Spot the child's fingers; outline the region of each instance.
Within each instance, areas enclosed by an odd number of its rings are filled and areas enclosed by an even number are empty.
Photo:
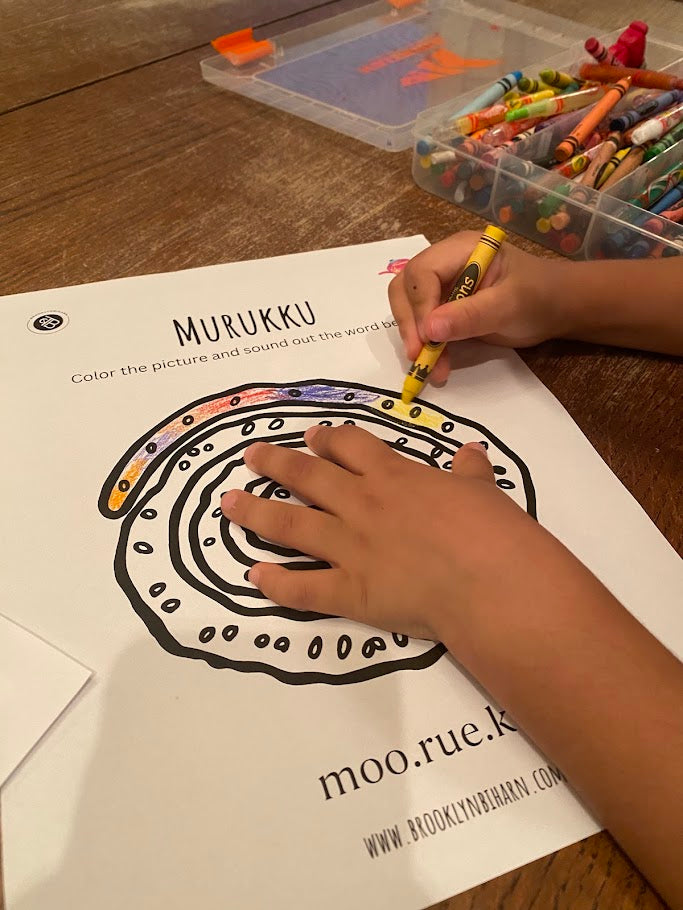
[[[444,350],[434,367],[430,375],[430,382],[436,386],[441,386],[447,381],[451,367],[449,354],[447,350]]]
[[[452,460],[452,471],[454,475],[466,478],[472,478],[493,481],[494,477],[493,469],[484,446],[476,442],[468,443],[461,447]]]
[[[268,477],[297,493],[302,498],[333,513],[337,513],[339,505],[348,495],[348,483],[351,479],[341,469],[329,462],[288,447],[264,443],[255,443],[244,452],[244,459],[248,467],[262,476]]]
[[[443,304],[430,314],[427,327],[434,341],[454,341],[494,334],[500,330],[504,295],[497,286],[478,291],[471,297]]]
[[[323,512],[301,506],[268,500],[239,490],[228,491],[222,498],[221,507],[224,515],[233,522],[254,532],[262,538],[328,562],[340,547],[339,523],[337,519]]]
[[[397,323],[406,354],[408,358],[414,359],[420,351],[421,344],[414,313],[405,291],[403,273],[394,277],[388,286],[388,294],[392,313]]]
[[[293,571],[279,565],[268,563],[258,563],[250,570],[249,579],[265,596],[279,605],[302,611],[316,612],[331,615],[340,615],[342,611],[349,619],[354,605],[348,578],[345,572],[340,569],[325,569],[302,571]]]
[[[434,247],[422,252],[408,262],[402,274],[404,291],[415,322],[420,343],[424,344],[430,337],[427,332],[426,320],[430,312],[441,304],[443,291],[441,280],[434,267]],[[419,349],[411,356],[415,357],[419,353]]]
[[[354,474],[361,475],[366,473],[392,453],[385,443],[365,430],[354,426],[327,427],[316,426],[310,428],[305,435],[306,444],[318,455],[346,469]]]

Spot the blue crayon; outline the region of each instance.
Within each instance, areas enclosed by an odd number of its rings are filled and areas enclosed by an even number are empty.
[[[649,210],[650,214],[659,214],[670,208],[676,203],[683,198],[683,183],[679,183],[662,196]]]
[[[610,131],[625,131],[642,120],[683,101],[683,91],[675,89],[663,93],[654,98],[647,98],[635,103],[632,109],[627,111],[610,121]]]
[[[422,157],[430,154],[434,150],[436,146],[432,143],[424,139],[419,139],[416,145],[416,150],[418,155]]]
[[[454,119],[476,111],[482,110],[492,105],[515,86],[522,75],[521,71],[514,71],[509,73],[488,87],[468,104],[454,112],[449,119]]]

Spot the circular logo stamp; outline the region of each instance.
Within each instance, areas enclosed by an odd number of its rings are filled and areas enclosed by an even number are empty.
[[[53,333],[61,330],[67,325],[69,321],[68,317],[65,313],[57,311],[49,311],[36,314],[29,319],[28,324],[28,329],[37,334],[44,334]]]

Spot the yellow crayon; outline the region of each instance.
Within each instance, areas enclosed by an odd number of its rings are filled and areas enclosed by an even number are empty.
[[[522,95],[515,99],[508,102],[507,105],[509,110],[513,110],[527,105],[533,103],[555,97],[557,93],[555,89],[550,88],[542,90],[529,94]]]
[[[488,224],[459,276],[449,297],[448,303],[469,296],[475,292],[506,236],[506,232],[495,226]],[[404,381],[400,398],[404,404],[409,404],[421,391],[440,356],[446,346],[446,342],[436,342],[428,341],[410,368]]]
[[[539,74],[541,81],[552,87],[566,88],[578,80],[575,77],[569,74],[551,69],[541,70]]]
[[[606,181],[616,170],[622,161],[626,156],[631,148],[624,148],[617,151],[603,167],[599,172],[596,178],[594,185],[594,189],[600,189]]]

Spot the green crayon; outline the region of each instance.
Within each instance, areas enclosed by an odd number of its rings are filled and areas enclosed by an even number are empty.
[[[679,141],[683,139],[683,120],[675,126],[658,141],[645,151],[644,161],[647,162],[674,145]]]
[[[554,87],[552,87],[540,80],[523,76],[518,81],[517,86],[524,94],[533,93],[549,89]]]
[[[538,203],[538,213],[541,218],[546,219],[560,208],[564,201],[564,197],[570,194],[572,187],[568,182],[566,185],[555,188]]]
[[[551,87],[566,88],[577,81],[576,77],[569,74],[551,69],[544,69],[539,74],[541,80]]]

